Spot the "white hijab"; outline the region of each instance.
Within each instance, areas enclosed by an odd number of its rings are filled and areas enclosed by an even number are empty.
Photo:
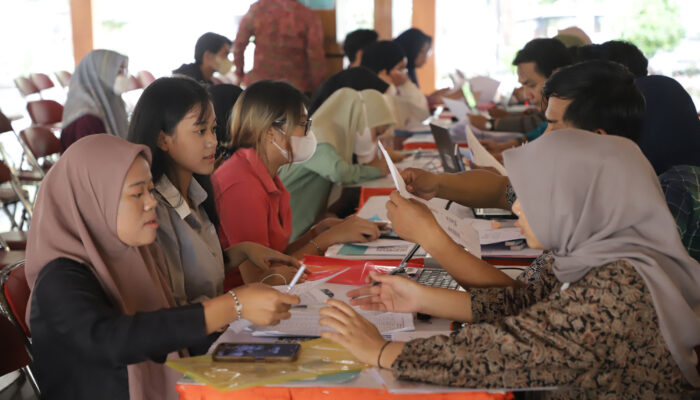
[[[313,130],[318,142],[331,144],[346,162],[351,163],[356,141],[359,135],[363,134],[366,128],[372,128],[384,125],[394,125],[395,121],[390,108],[381,93],[373,89],[369,89],[359,92],[349,88],[341,88],[335,92],[325,101],[311,117]]]

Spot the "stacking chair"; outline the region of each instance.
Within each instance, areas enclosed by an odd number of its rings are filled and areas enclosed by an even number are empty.
[[[13,263],[3,266],[0,270],[0,312],[14,324],[24,335],[26,344],[29,350],[31,345],[29,339],[31,336],[28,324],[26,322],[26,311],[30,296],[30,289],[28,285],[25,273],[25,260],[21,258]],[[15,258],[19,257],[20,252],[24,256],[23,251],[16,251],[18,254]]]
[[[11,224],[12,228],[22,232],[25,222],[29,222],[33,212],[33,205],[29,202],[27,191],[23,190],[8,167],[7,167],[3,161],[0,165],[0,201],[1,207],[9,219]],[[18,224],[15,218],[16,213],[20,204],[23,208],[21,215],[20,221]],[[12,211],[9,207],[13,206]]]
[[[154,81],[157,79],[148,71],[143,70],[145,71],[142,71],[138,72],[137,77],[142,88],[146,88],[148,86]]]
[[[48,75],[41,73],[33,73],[29,75],[31,80],[35,85],[39,91],[42,91],[54,87],[54,83],[53,82]]]
[[[20,132],[20,139],[26,144],[28,152],[33,158],[42,174],[45,174],[53,164],[53,161],[48,159],[51,157],[56,158],[60,155],[62,149],[60,140],[47,128],[40,126],[35,126],[26,129]]]
[[[0,143],[0,155],[12,173],[13,176],[20,182],[29,182],[31,183],[41,181],[44,176],[44,172],[28,147],[14,130],[10,121],[0,110],[0,134],[11,132],[21,146],[23,151],[22,157],[18,168],[15,168],[12,159],[6,151],[4,147]],[[25,157],[29,164],[30,164],[31,170],[23,170],[22,167]]]
[[[19,336],[12,344],[13,352],[18,353],[16,357],[22,371],[29,381],[35,393],[39,396],[40,392],[29,363],[33,360],[31,344],[29,338],[31,337],[29,329],[25,319],[27,306],[30,299],[30,289],[27,282],[25,272],[25,264],[24,260],[20,260],[10,265],[3,267],[0,271],[0,312],[2,315],[0,318],[10,322],[15,333]],[[24,357],[22,357],[20,345],[24,347]],[[10,331],[6,325],[0,329]],[[1,335],[3,343],[7,335]]]
[[[63,106],[59,103],[53,100],[40,100],[36,101],[31,101],[27,103],[27,109],[34,125],[40,125],[58,128],[62,120],[63,110]]]
[[[34,82],[27,78],[21,76],[13,80],[22,97],[26,98],[27,97],[36,94],[41,98],[40,90],[39,89]]]
[[[61,71],[55,72],[55,75],[59,83],[63,88],[67,88],[69,86],[72,75],[70,72],[63,70]]]
[[[30,365],[32,360],[24,345],[22,335],[5,316],[0,316],[0,353],[3,357],[0,357],[0,376],[19,370],[24,377],[30,384],[37,398],[41,395],[40,394],[37,383]],[[0,397],[2,397],[2,392],[0,392]]]

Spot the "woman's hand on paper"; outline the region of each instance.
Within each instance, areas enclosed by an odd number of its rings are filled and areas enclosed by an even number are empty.
[[[400,172],[405,182],[407,191],[421,198],[429,200],[437,196],[439,185],[439,177],[435,174],[421,169],[413,168],[408,168]]]
[[[356,216],[351,216],[346,218],[340,223],[333,226],[319,236],[319,245],[327,247],[333,244],[342,243],[350,243],[374,241],[379,238],[380,233],[379,224]]]
[[[437,229],[441,229],[438,224],[429,208],[424,204],[414,199],[407,199],[403,197],[396,191],[390,194],[390,199],[386,204],[388,219],[392,222],[392,227],[396,234],[405,240],[415,243],[422,244]]]
[[[386,341],[376,327],[366,319],[360,315],[349,305],[341,301],[333,299],[326,300],[327,306],[319,310],[320,319],[318,324],[333,329],[333,331],[322,331],[321,336],[342,345],[360,361],[372,365],[376,365],[379,352]]]
[[[252,283],[233,289],[237,296],[242,307],[242,317],[257,325],[276,325],[282,320],[290,318],[291,315],[289,311],[291,305],[299,304],[300,300],[298,296],[283,293],[267,285],[260,283]]]
[[[416,312],[421,312],[421,294],[423,286],[407,278],[400,276],[394,276],[370,271],[369,282],[378,282],[382,284],[375,286],[371,285],[349,291],[346,295],[351,298],[350,304],[354,306],[359,306],[364,310],[370,310],[411,313]]]

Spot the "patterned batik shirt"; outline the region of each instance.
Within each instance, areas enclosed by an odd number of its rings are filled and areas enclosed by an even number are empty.
[[[233,45],[234,63],[237,74],[241,75],[244,67],[244,51],[250,40],[254,35],[255,48],[253,69],[244,78],[244,84],[248,86],[258,81],[266,79],[284,80],[303,92],[311,93],[320,86],[325,78],[325,55],[323,45],[323,31],[319,16],[296,0],[260,0],[251,6],[248,12],[241,20],[236,38]]]
[[[673,359],[661,332],[651,296],[641,277],[631,265],[624,261],[618,261],[590,270],[584,277],[566,287],[553,274],[551,264],[544,264],[540,271],[540,279],[520,287],[470,289],[473,322],[448,336],[437,336],[409,341],[391,367],[395,377],[443,385],[473,388],[531,388],[558,387],[555,391],[545,393],[546,397],[563,398],[629,399],[648,398],[685,398],[691,388]]]

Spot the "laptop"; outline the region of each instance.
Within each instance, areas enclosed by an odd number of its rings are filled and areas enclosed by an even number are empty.
[[[455,155],[455,145],[451,140],[449,132],[447,128],[434,124],[430,124],[430,129],[435,141],[436,146],[443,168],[444,172],[453,173],[464,171],[465,168],[461,158],[457,152]]]
[[[430,124],[431,132],[435,140],[436,145],[444,171],[448,173],[455,173],[465,171],[466,169],[459,151],[459,147],[453,143],[447,128],[434,124]],[[474,215],[478,218],[485,218],[489,219],[498,218],[515,219],[516,217],[513,213],[507,210],[496,208],[473,208]]]

